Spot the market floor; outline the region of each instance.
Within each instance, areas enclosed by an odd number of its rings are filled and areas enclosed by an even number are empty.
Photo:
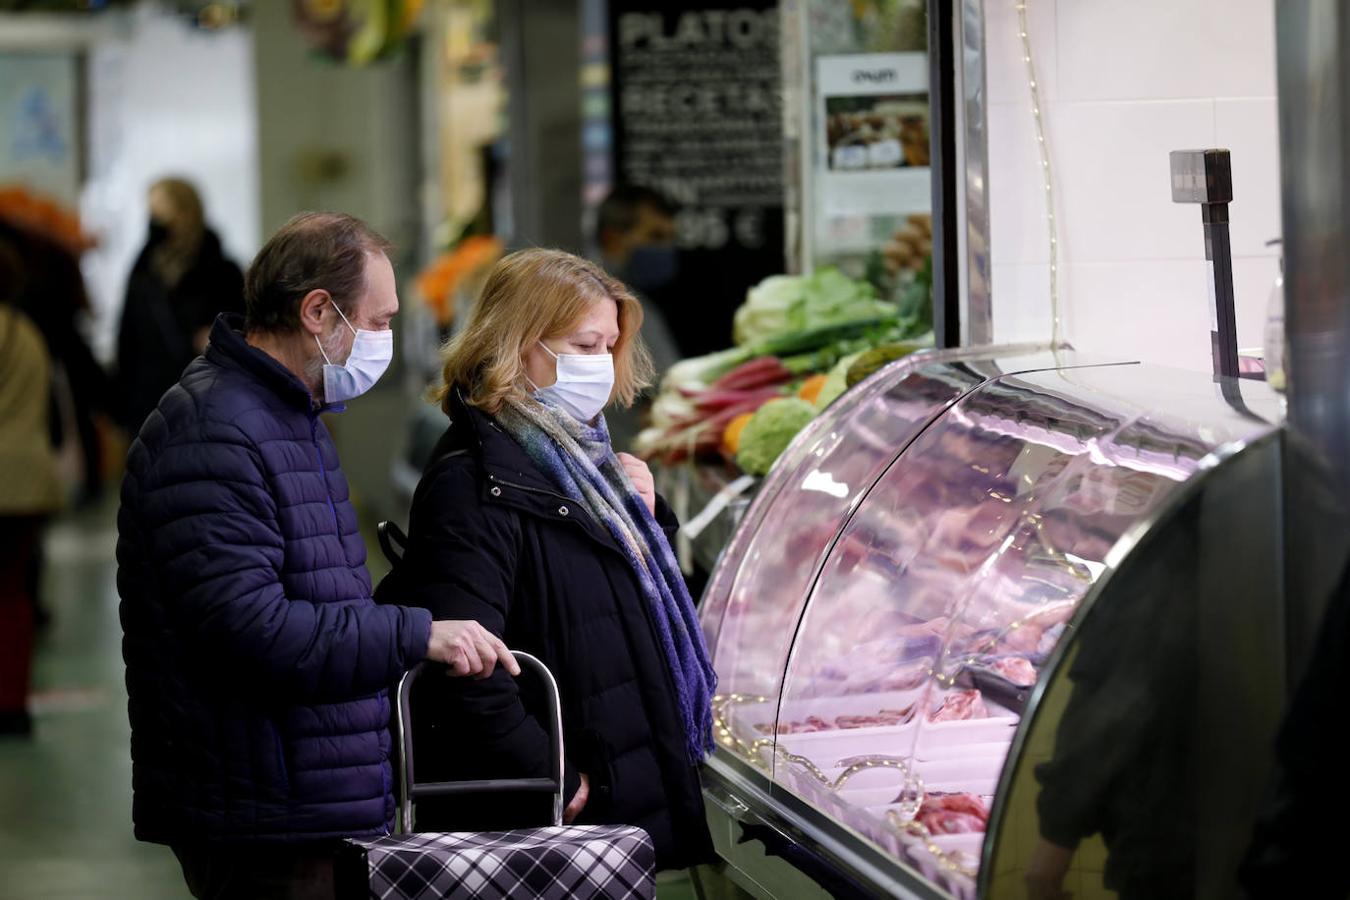
[[[131,767],[115,581],[115,507],[111,501],[103,507],[67,517],[50,527],[46,543],[47,561],[43,591],[54,620],[39,640],[31,705],[36,723],[32,741],[0,738],[0,898],[142,898],[148,900],[187,897],[178,863],[168,848],[136,842],[130,829]]]
[[[32,741],[0,738],[0,900],[181,900],[188,897],[177,862],[168,848],[137,842],[131,833],[131,766],[115,580],[115,503],[111,500],[102,507],[66,517],[49,528],[44,594],[54,620],[39,641],[31,706],[37,723]],[[663,878],[658,894],[661,900],[692,900],[693,892],[686,880]]]

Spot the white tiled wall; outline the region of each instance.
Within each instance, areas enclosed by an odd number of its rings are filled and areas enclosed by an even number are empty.
[[[1235,200],[1230,208],[1240,346],[1260,346],[1267,294],[1278,269],[1277,249],[1263,246],[1280,232],[1278,139],[1276,120],[1273,0],[1026,0],[1052,164],[1060,240],[1060,291],[1066,335],[1077,347],[1190,368],[1209,368],[1209,319],[1199,207],[1171,203],[1168,152],[1182,148],[1223,147],[1232,151]],[[989,113],[991,236],[996,340],[1049,337],[1048,242],[1043,193],[1015,0],[985,0]]]

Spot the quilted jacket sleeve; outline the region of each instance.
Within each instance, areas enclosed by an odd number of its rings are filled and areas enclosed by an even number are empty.
[[[482,502],[477,476],[465,464],[453,463],[430,470],[416,500],[410,523],[410,541],[401,588],[403,595],[389,599],[429,608],[436,619],[473,619],[504,640],[522,538],[516,513]],[[472,769],[475,777],[509,774],[520,777],[546,777],[549,772],[549,736],[522,703],[517,680],[499,666],[487,680],[455,679],[447,685],[444,716],[458,735],[472,735],[472,750],[458,753]],[[569,761],[565,775],[566,797],[571,797],[580,782]]]
[[[430,634],[430,616],[425,610],[360,603],[316,603],[285,595],[281,577],[286,550],[274,496],[267,488],[257,448],[231,424],[203,423],[168,444],[142,478],[137,526],[161,584],[157,586],[177,632],[214,663],[236,667],[240,677],[303,701],[352,698],[380,691],[423,657]]]

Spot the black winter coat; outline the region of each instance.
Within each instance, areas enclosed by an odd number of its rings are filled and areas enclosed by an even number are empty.
[[[554,673],[561,689],[567,759],[567,798],[576,791],[581,771],[590,779],[590,796],[579,823],[639,825],[652,835],[660,868],[681,868],[713,858],[697,768],[688,764],[673,684],[635,575],[604,525],[592,519],[578,502],[561,495],[493,418],[455,399],[451,424],[415,494],[403,564],[381,585],[379,600],[430,608],[434,618],[475,619],[514,648],[538,655]],[[488,679],[423,679],[414,717],[419,780],[548,776],[548,739],[535,714],[542,709],[525,675],[518,682],[500,668]],[[537,804],[528,819],[523,806],[489,797],[435,808],[424,801],[419,807],[418,830],[479,829],[543,824],[548,809]],[[657,517],[672,535],[677,523],[662,502]]]
[[[238,266],[226,257],[216,233],[206,230],[196,260],[173,287],[165,285],[150,263],[154,247],[148,244],[140,254],[129,277],[119,331],[117,352],[118,388],[122,403],[120,418],[128,431],[134,435],[168,389],[177,383],[187,366],[199,355],[194,339],[201,330],[211,327],[219,313],[244,314],[243,276]]]

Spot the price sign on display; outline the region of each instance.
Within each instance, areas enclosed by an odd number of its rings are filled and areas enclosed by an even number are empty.
[[[612,107],[616,179],[622,183],[653,188],[669,198],[677,208],[677,243],[682,252],[682,294],[702,308],[711,349],[725,346],[730,339],[730,317],[747,289],[767,275],[783,271],[783,140],[779,44],[780,20],[776,1],[682,3],[656,0],[614,0],[609,4]],[[726,318],[726,334],[711,332]]]

